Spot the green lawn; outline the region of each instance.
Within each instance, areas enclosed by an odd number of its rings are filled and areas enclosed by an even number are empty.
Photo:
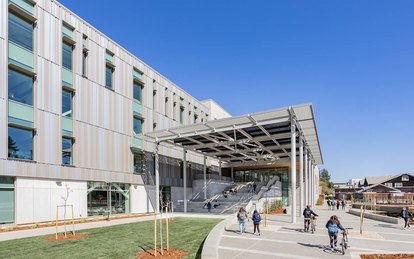
[[[136,253],[143,250],[148,250],[153,248],[153,221],[148,221],[94,229],[79,231],[79,233],[84,233],[89,235],[86,239],[57,242],[52,242],[43,240],[44,237],[37,237],[7,241],[0,242],[0,258],[106,258],[134,258]],[[220,220],[214,219],[178,218],[176,222],[169,224],[170,240],[170,247],[185,250],[189,252],[188,258],[198,258],[201,252],[201,246],[204,240],[210,231]]]

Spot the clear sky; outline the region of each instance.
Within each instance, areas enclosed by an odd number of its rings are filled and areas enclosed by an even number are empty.
[[[355,0],[340,1],[324,0],[270,0],[266,1],[220,0],[199,1],[195,0],[147,0],[143,1],[133,0],[85,0],[81,1],[64,0],[60,2],[175,83],[200,100],[211,98],[215,100],[234,116],[290,105],[312,102],[314,106],[325,165],[335,182],[372,175],[386,175],[404,172],[414,172],[414,0],[379,1]]]

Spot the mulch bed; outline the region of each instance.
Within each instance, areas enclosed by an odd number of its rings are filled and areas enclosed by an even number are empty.
[[[178,221],[174,219],[169,219],[168,223],[174,223]],[[166,223],[167,220],[164,219],[163,221],[162,219],[162,223]]]
[[[161,250],[159,249],[157,249],[157,254],[156,258],[163,258],[176,259],[180,259],[188,255],[188,252],[183,250],[178,249],[174,249],[170,248],[168,251],[165,249],[163,249],[163,255],[161,255]],[[145,251],[138,253],[137,252],[136,258],[139,259],[153,259],[155,258],[154,254],[154,250],[147,250],[149,251]]]
[[[286,210],[284,209],[276,209],[278,210],[273,210],[268,212],[268,214],[285,214],[286,212]]]
[[[401,259],[410,259],[414,258],[414,254],[370,254],[368,255],[360,255],[361,259],[396,259],[394,258]]]
[[[59,234],[57,238],[57,240],[55,235],[51,236],[48,236],[43,239],[47,241],[57,242],[71,240],[82,239],[87,237],[89,235],[85,234],[74,234],[76,235],[68,234],[65,238],[64,234]]]

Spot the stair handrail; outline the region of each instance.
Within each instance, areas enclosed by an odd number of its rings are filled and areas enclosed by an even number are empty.
[[[207,185],[203,186],[202,190],[197,193],[194,197],[189,200],[192,201],[199,197],[202,192],[204,192],[204,190],[206,190],[213,180],[214,179],[210,179],[206,184]]]

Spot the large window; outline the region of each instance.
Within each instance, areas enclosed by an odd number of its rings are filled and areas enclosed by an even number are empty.
[[[8,95],[9,99],[17,102],[33,106],[33,77],[17,72],[13,70],[9,69],[8,72]]]
[[[134,153],[134,173],[139,174],[143,173],[144,155],[143,153]]]
[[[142,85],[138,83],[134,82],[133,89],[133,95],[134,99],[140,102],[142,102]]]
[[[94,182],[88,182],[88,196],[87,200],[88,206],[88,216],[107,214],[105,213],[109,212],[112,214],[130,213],[129,194],[129,184],[114,183]]]
[[[106,81],[105,82],[106,87],[111,88],[113,87],[113,75],[114,69],[111,67],[107,65],[106,67],[105,74]]]
[[[72,54],[73,50],[71,45],[64,42],[63,41],[62,50],[62,63],[63,67],[67,68],[68,70],[72,70],[73,56]]]
[[[33,131],[31,130],[24,129],[8,126],[8,157],[22,159],[33,160]]]
[[[15,222],[14,221],[14,196],[15,198],[14,191],[14,179],[10,177],[0,177],[0,224],[11,223]]]
[[[62,138],[62,164],[67,165],[72,165],[73,163],[72,154],[73,140],[70,138]]]
[[[180,106],[180,113],[179,117],[180,121],[180,124],[183,124],[184,116],[184,107],[182,106]]]
[[[133,129],[135,134],[141,134],[142,132],[142,119],[135,117],[134,116],[133,123]]]
[[[71,118],[72,116],[72,92],[67,91],[63,90],[62,93],[62,116],[68,117]]]
[[[9,31],[8,36],[10,41],[28,50],[33,51],[33,24],[24,20],[21,18],[17,16],[12,13],[9,13],[8,23],[9,27],[8,26]]]

